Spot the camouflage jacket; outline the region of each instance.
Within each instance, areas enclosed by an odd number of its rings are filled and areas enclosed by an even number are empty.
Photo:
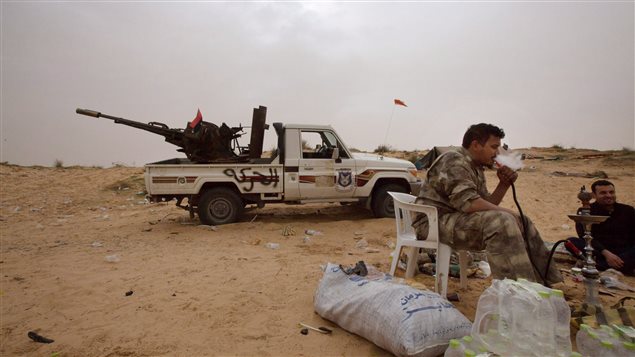
[[[449,151],[441,155],[433,164],[427,172],[426,179],[416,202],[437,207],[440,221],[449,224],[448,220],[440,219],[444,214],[462,212],[470,206],[472,200],[479,198],[489,199],[490,194],[487,190],[483,167],[475,164],[466,149],[461,148],[457,151]],[[414,219],[413,226],[416,227],[427,222],[427,217],[423,214]]]

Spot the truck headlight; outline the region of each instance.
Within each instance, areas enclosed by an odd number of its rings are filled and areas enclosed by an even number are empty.
[[[418,177],[418,170],[416,169],[408,169],[408,171],[412,176],[417,177]]]

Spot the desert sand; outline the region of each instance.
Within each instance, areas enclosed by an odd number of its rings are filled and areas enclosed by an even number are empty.
[[[173,203],[149,204],[144,201],[143,167],[92,168],[88,167],[22,167],[5,163],[0,166],[0,273],[0,354],[4,356],[140,356],[390,356],[388,352],[322,318],[313,311],[313,295],[322,275],[321,266],[329,262],[352,265],[361,259],[387,273],[389,266],[390,243],[395,240],[394,218],[376,219],[362,207],[331,204],[294,206],[276,205],[248,209],[239,223],[215,227],[203,226]],[[619,202],[635,205],[635,156],[633,152],[530,148],[522,150],[528,156],[517,183],[518,199],[525,214],[532,218],[546,241],[554,242],[575,234],[574,225],[567,216],[579,206],[576,196],[582,184],[589,188],[595,178],[552,174],[557,171],[568,174],[584,174],[603,171],[616,186]],[[454,305],[469,319],[473,321],[479,295],[491,284],[491,279],[469,278],[467,291],[459,290],[458,279],[450,278],[450,292],[458,292],[461,300]],[[565,280],[573,295],[567,301],[574,306],[584,300],[583,286],[565,273]],[[300,334],[299,322],[333,329],[333,334]],[[36,343],[26,336],[30,330],[56,341],[49,344]],[[607,306],[628,293],[616,290],[613,295],[600,295]],[[414,280],[432,289],[433,277],[420,273]],[[515,209],[510,191],[501,205]],[[304,243],[305,229],[321,231]],[[488,183],[492,190],[497,181],[494,172],[488,172]],[[355,248],[359,239],[367,240],[369,249]],[[568,271],[572,264],[557,262],[562,271]],[[626,277],[623,281],[635,286],[635,278]],[[279,244],[279,249],[266,248],[270,242]],[[296,235],[282,235],[285,228]]]

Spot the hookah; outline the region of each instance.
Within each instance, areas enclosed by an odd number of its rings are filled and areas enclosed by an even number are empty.
[[[586,245],[584,249],[586,254],[586,258],[584,262],[584,266],[581,270],[584,279],[584,283],[586,290],[585,300],[584,302],[590,306],[601,306],[598,294],[599,276],[599,272],[596,267],[595,262],[592,255],[593,251],[591,244],[593,238],[591,234],[591,228],[593,224],[601,223],[610,217],[608,216],[590,215],[590,201],[593,195],[585,190],[583,185],[577,197],[581,201],[582,205],[575,215],[568,215],[568,217],[574,221],[583,225],[584,229],[584,238]]]

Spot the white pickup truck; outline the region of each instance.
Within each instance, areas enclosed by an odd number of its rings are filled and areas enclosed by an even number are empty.
[[[154,202],[177,200],[177,206],[188,210],[192,217],[196,212],[203,224],[218,225],[236,221],[246,205],[255,204],[261,207],[268,203],[282,203],[293,204],[327,202],[360,203],[371,209],[376,217],[394,217],[394,208],[388,191],[406,192],[417,194],[422,183],[413,164],[408,161],[369,154],[353,153],[346,147],[333,128],[328,126],[273,123],[279,143],[270,158],[252,158],[246,162],[201,164],[178,158],[158,162],[145,165],[145,182],[149,199]]]

